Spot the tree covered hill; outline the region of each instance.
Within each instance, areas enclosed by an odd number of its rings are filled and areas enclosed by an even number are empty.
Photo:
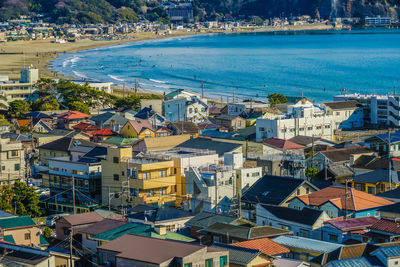
[[[234,16],[241,15],[256,15],[264,18],[268,18],[280,16],[288,17],[302,15],[309,15],[313,17],[319,17],[326,18],[331,16],[338,17],[358,17],[378,15],[385,16],[391,16],[396,19],[400,13],[400,0],[193,0],[194,12],[195,18],[199,21],[218,18],[226,14],[230,14]],[[44,13],[54,21],[60,23],[72,23],[76,22],[81,23],[91,23],[125,21],[137,21],[140,15],[152,21],[163,20],[167,19],[166,11],[158,7],[162,0],[154,0],[150,1],[140,0],[0,0],[0,20],[14,18],[20,15],[26,15],[38,13]]]

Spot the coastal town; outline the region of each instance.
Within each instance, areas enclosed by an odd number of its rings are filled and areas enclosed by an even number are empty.
[[[47,20],[45,15],[21,16],[0,22],[0,266],[23,267],[149,266],[172,267],[384,267],[400,266],[400,96],[395,86],[385,93],[358,93],[343,87],[331,100],[317,101],[305,90],[295,94],[265,90],[265,94],[246,97],[237,93],[232,82],[232,91],[218,98],[201,84],[200,88],[175,88],[157,92],[138,84],[118,84],[93,77],[68,77],[52,69],[52,60],[63,54],[106,46],[161,38],[213,33],[226,33],[296,31],[350,31],[355,28],[398,28],[399,21],[393,17],[369,16],[323,19],[307,15],[262,19],[257,16],[235,16],[224,14],[214,21],[195,21],[192,4],[187,2],[172,3],[164,1],[159,7],[169,17],[152,21],[140,16],[133,22],[99,23],[58,23]]]

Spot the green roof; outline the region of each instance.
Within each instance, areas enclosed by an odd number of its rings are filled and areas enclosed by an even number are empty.
[[[40,245],[43,246],[49,245],[49,244],[45,238],[41,235],[40,236]]]
[[[7,235],[5,236],[4,236],[3,240],[7,242],[15,244],[15,241],[12,235]]]
[[[6,120],[4,119],[1,119],[0,122],[0,126],[7,126],[11,124]]]
[[[131,234],[149,237],[160,239],[166,239],[180,241],[184,241],[188,242],[193,241],[193,239],[184,235],[172,232],[167,230],[165,235],[161,235],[157,233],[152,225],[136,223],[129,223],[102,233],[96,235],[91,237],[92,239],[104,241],[111,241],[122,236],[127,234]]]
[[[23,216],[21,217],[15,217],[0,219],[0,227],[4,229],[21,227],[28,226],[32,226],[36,225],[30,216]]]
[[[124,145],[132,145],[138,141],[139,140],[141,139],[137,138],[127,138],[119,137],[115,136],[107,139],[102,142],[103,143],[108,144],[119,145],[123,146]]]

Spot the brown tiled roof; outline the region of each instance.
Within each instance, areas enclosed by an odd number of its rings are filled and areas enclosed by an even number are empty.
[[[102,219],[104,220],[95,223],[87,227],[78,230],[78,233],[84,233],[88,234],[95,235],[99,234],[126,224],[127,222],[122,220],[108,219]]]
[[[344,209],[346,205],[345,202],[345,187],[339,186],[331,186],[315,192],[310,194],[296,197],[308,205],[315,206],[319,206],[329,201],[340,209]],[[350,196],[347,200],[347,209],[355,211],[369,209],[383,206],[393,204],[393,202],[387,200],[364,192],[350,188],[348,189]]]
[[[353,100],[349,100],[347,101],[341,101],[327,102],[323,103],[324,105],[329,107],[330,108],[334,110],[352,109],[354,109],[361,106],[357,101]]]
[[[373,151],[366,147],[349,147],[351,148],[346,148],[331,150],[322,151],[318,152],[321,153],[325,155],[328,159],[334,162],[346,162],[350,160],[350,156],[353,155],[358,154],[362,154],[373,153]]]
[[[384,218],[386,219],[381,219],[371,226],[370,229],[377,230],[383,232],[398,234],[400,234],[400,225],[393,220]]]
[[[208,249],[205,246],[173,241],[152,238],[127,234],[103,245],[98,248],[100,250],[105,250],[118,252],[117,257],[145,262],[147,263],[160,264],[176,257],[185,257],[203,249]]]
[[[269,238],[257,238],[259,239],[255,239],[236,243],[233,243],[232,245],[246,248],[255,249],[259,250],[264,253],[271,256],[278,255],[291,252],[290,251],[290,250],[284,246],[275,242]]]
[[[182,130],[183,128],[183,133],[197,133],[199,129],[198,128],[196,124],[192,122],[172,122],[168,125],[172,125],[176,130],[178,134],[182,134]]]
[[[267,145],[281,149],[304,149],[305,147],[301,145],[295,143],[288,140],[278,138],[274,137],[273,137],[263,140],[263,143]]]
[[[138,134],[142,132],[143,130],[148,129],[153,130],[152,126],[148,120],[144,119],[139,119],[141,120],[130,120],[126,123],[129,123],[134,129]]]
[[[103,217],[98,214],[98,213],[93,211],[93,212],[84,213],[71,215],[66,216],[62,217],[73,226],[75,225],[79,225],[93,223],[103,220]]]

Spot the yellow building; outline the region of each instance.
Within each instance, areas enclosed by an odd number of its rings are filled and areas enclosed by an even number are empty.
[[[132,157],[132,147],[109,147],[107,150],[107,155],[106,159],[102,161],[102,197],[104,206],[109,204],[113,207],[119,207],[134,206],[138,204],[154,204],[160,206],[162,205],[175,204],[176,198],[176,184],[177,180],[175,172],[174,163],[172,160],[161,160],[157,159]]]
[[[375,195],[381,193],[397,188],[400,184],[397,172],[393,170],[389,172],[389,170],[379,169],[380,170],[371,171],[360,174],[355,176],[348,181],[348,185],[360,191]],[[337,182],[345,184],[345,179],[337,179]],[[389,179],[391,183],[391,189],[389,186]],[[391,176],[391,179],[388,178]]]
[[[142,139],[145,138],[154,137],[156,136],[155,131],[154,131],[152,126],[148,120],[131,120],[127,122],[126,122],[124,126],[121,128],[119,133],[122,137],[129,138],[138,138]]]

